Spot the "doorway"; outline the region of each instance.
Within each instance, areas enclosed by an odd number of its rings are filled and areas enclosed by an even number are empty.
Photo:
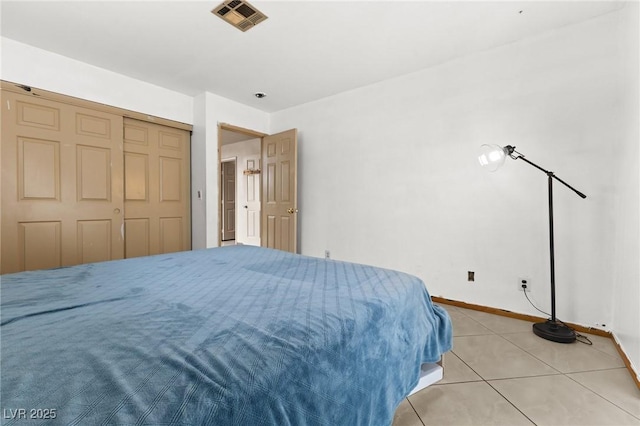
[[[236,161],[235,174],[235,216],[234,243],[268,247],[296,253],[297,249],[297,130],[293,129],[272,135],[262,133],[222,123],[218,125],[219,157],[219,202],[218,227],[219,245],[226,245],[228,231],[225,233],[225,225],[230,222],[228,210],[225,210],[225,186],[229,185],[227,178],[223,174],[224,163],[233,157]]]
[[[221,124],[219,130],[220,175],[219,224],[219,242],[220,246],[238,244],[261,246],[260,232],[260,199],[261,195],[260,174],[260,163],[261,141],[264,134],[250,130]],[[229,208],[230,203],[226,200],[231,190],[231,185],[235,194],[235,208],[232,214]],[[233,184],[227,169],[227,177],[223,176],[230,161],[234,161],[235,165]],[[227,227],[232,220],[234,221],[233,240],[229,236],[230,232]]]

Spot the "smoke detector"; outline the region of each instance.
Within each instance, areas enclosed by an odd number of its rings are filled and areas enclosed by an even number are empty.
[[[229,0],[223,2],[210,12],[218,16],[230,24],[244,32],[267,19],[268,17],[247,2],[248,1],[240,0]]]

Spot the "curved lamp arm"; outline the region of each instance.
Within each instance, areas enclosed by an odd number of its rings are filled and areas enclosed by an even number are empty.
[[[573,191],[579,196],[584,199],[586,195],[576,189],[561,179],[557,177],[554,173],[543,168],[527,159],[524,155],[515,150],[516,147],[509,145],[502,147],[494,145],[485,144],[481,146],[481,153],[478,158],[479,163],[486,169],[493,172],[499,169],[504,163],[507,156],[515,160],[519,159],[538,169],[546,174],[550,177],[555,179]]]

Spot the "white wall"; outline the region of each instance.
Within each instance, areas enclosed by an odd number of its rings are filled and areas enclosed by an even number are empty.
[[[636,6],[630,5],[620,11],[519,42],[452,61],[440,66],[272,114],[272,133],[297,126],[299,134],[301,253],[320,257],[327,248],[334,258],[395,268],[421,276],[433,295],[525,313],[538,314],[517,290],[517,277],[530,277],[533,289],[531,297],[541,309],[550,310],[547,197],[547,176],[523,162],[510,160],[501,171],[491,174],[479,168],[476,158],[481,143],[513,144],[531,160],[552,171],[589,196],[584,200],[560,185],[555,184],[557,314],[562,320],[625,330],[619,337],[635,363],[640,366],[640,355],[636,350],[640,329],[637,319],[638,298],[628,300],[624,294],[613,296],[616,283],[620,289],[638,295],[637,259],[640,255],[637,242],[638,202],[638,155],[621,160],[617,148],[637,153],[638,109],[629,110],[629,93],[637,95],[637,77],[626,71],[630,50],[639,46],[619,43],[636,23],[624,19]],[[625,251],[627,261],[635,259],[636,268],[615,257],[618,251]],[[634,233],[622,239],[621,217]],[[476,271],[476,282],[466,282],[467,270]],[[613,314],[614,305],[623,305],[625,314]],[[630,178],[629,189],[620,189],[621,181]],[[620,176],[619,167],[631,168]]]
[[[100,68],[28,45],[4,37],[0,39],[2,63],[0,70],[0,79],[109,105],[189,124],[193,123],[193,98],[170,90]]]
[[[640,115],[640,87],[637,79],[640,74],[638,41],[640,37],[638,26],[640,11],[639,3],[634,3],[635,12],[621,17],[621,22],[631,30],[620,33],[619,43],[620,49],[626,54],[627,60],[623,63],[625,75],[620,82],[629,96],[622,100],[621,122],[636,123],[626,127],[625,143],[611,144],[616,150],[617,163],[614,167],[615,198],[612,207],[612,218],[615,224],[611,247],[613,258],[611,268],[613,276],[613,329],[616,336],[635,365],[635,371],[640,373],[640,254],[640,130],[637,119]]]
[[[191,175],[192,247],[195,249],[207,248],[207,212],[206,208],[207,190],[207,150],[217,150],[217,124],[207,119],[206,112],[206,105],[207,93],[202,93],[194,98],[194,118],[191,142]],[[212,185],[217,187],[217,183],[212,181]]]

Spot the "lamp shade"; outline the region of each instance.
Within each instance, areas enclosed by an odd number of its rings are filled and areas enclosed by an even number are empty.
[[[482,144],[481,147],[481,152],[478,158],[480,165],[487,170],[493,172],[497,170],[504,164],[507,154],[504,148],[498,145],[488,144]]]

